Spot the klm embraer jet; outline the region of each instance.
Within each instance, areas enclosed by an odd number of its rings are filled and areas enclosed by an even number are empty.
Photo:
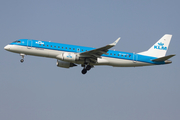
[[[168,48],[172,35],[166,34],[148,50],[143,52],[137,53],[131,53],[112,50],[108,50],[113,47],[117,44],[120,39],[119,37],[115,42],[114,42],[106,46],[95,49],[96,48],[87,47],[72,45],[58,43],[43,41],[27,39],[20,39],[11,43],[10,44],[5,46],[4,49],[8,51],[20,54],[23,58],[19,61],[24,63],[24,56],[26,55],[30,55],[44,57],[52,58],[57,59],[57,63],[56,63],[58,67],[68,68],[76,66],[79,64],[83,67],[82,74],[86,74],[90,69],[97,65],[106,65],[116,67],[135,67],[142,66],[159,65],[173,63],[168,59],[176,55],[171,55],[165,56],[168,49]]]

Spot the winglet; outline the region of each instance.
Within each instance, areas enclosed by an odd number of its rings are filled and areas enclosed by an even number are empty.
[[[117,44],[120,39],[120,36],[117,40],[110,44],[108,45],[115,46]]]

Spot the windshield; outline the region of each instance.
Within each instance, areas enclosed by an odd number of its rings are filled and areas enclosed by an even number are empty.
[[[21,43],[21,41],[17,40],[12,43]]]

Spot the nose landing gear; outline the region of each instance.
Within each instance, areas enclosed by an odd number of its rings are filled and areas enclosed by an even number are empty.
[[[25,54],[20,54],[21,57],[22,55],[22,59],[20,61],[22,64],[24,62],[24,58]]]

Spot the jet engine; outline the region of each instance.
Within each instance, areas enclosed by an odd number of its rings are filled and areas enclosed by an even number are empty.
[[[76,64],[64,61],[58,60],[57,61],[56,65],[59,67],[68,68],[72,67],[77,66]]]
[[[79,60],[79,58],[77,54],[69,52],[65,52],[61,54],[56,57],[58,59],[62,60],[63,61],[74,62]]]

